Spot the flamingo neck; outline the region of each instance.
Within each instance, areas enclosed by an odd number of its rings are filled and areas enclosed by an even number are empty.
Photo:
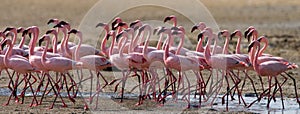
[[[107,56],[108,56],[106,45],[107,39],[106,39],[108,35],[108,31],[106,31],[106,33],[103,39],[102,40],[101,45],[101,49],[102,53],[106,54],[104,55]]]
[[[9,58],[11,57],[12,53],[13,52],[11,52],[13,47],[12,43],[8,43],[8,51],[5,53],[4,58],[4,63],[7,67],[9,64]]]
[[[120,57],[124,57],[123,50],[124,52],[124,48],[126,44],[126,43],[128,40],[128,36],[123,37],[125,36],[123,36],[122,39],[124,39],[122,43],[123,43],[120,49],[119,53]]]
[[[144,47],[143,46],[143,51],[142,51],[144,58],[146,58],[148,60],[147,56],[148,52],[148,49],[149,41],[151,34],[151,32],[150,29],[147,35],[147,36]]]
[[[14,45],[16,41],[17,37],[17,32],[15,30],[11,33],[13,33],[12,45]]]
[[[178,55],[180,54],[180,51],[183,46],[184,40],[184,35],[182,34],[180,34],[180,42],[177,49],[175,54]]]
[[[46,40],[46,43],[45,48],[42,54],[42,62],[41,60],[42,64],[44,64],[46,60],[46,56],[49,44],[49,40]]]
[[[238,39],[236,47],[236,54],[241,54],[240,49],[240,45],[242,36],[239,36]]]
[[[138,42],[139,37],[140,39],[140,34],[138,33],[134,36],[133,43],[131,44],[133,48],[133,49],[137,46]]]
[[[39,33],[39,29],[36,29],[33,33],[33,39],[32,37],[30,42],[31,42],[30,46],[29,55],[34,55],[34,50],[38,37]]]
[[[65,40],[64,45],[66,53],[68,57],[72,57],[72,53],[70,49],[69,48],[68,42],[69,40],[70,34],[67,34]],[[77,48],[76,47],[76,49],[77,49]]]
[[[262,56],[263,53],[266,49],[268,45],[268,41],[264,41],[264,43],[265,43],[263,47],[259,52],[258,56]]]
[[[167,35],[168,35],[166,40],[167,40],[165,48],[164,54],[163,58],[165,62],[169,56],[169,51],[170,41],[172,36],[169,32]]]
[[[216,54],[217,52],[217,48],[216,50],[218,42],[218,38],[215,38],[214,45],[213,44],[212,54]]]
[[[57,53],[57,34],[54,34],[53,41],[52,39],[53,48],[52,46],[53,50],[53,53]]]
[[[203,43],[203,38],[201,38],[198,42],[196,49],[197,52],[204,52]]]
[[[225,44],[224,45],[222,53],[224,54],[228,54],[228,47],[229,41],[229,37],[226,36]]]
[[[160,34],[159,39],[157,45],[156,49],[157,47],[157,50],[159,50],[161,49],[162,42],[163,34]]]
[[[112,52],[114,47],[115,41],[115,36],[116,38],[115,34],[112,34],[112,40],[109,51],[109,58],[112,54]]]
[[[79,61],[79,49],[82,43],[82,35],[81,35],[77,38],[79,38],[79,41],[77,46],[75,50],[75,61]]]
[[[135,38],[134,37],[134,33],[131,33],[131,39],[129,44],[128,53],[132,53],[135,47],[134,45],[133,47],[133,41]]]
[[[208,40],[205,47],[204,52],[204,56],[207,63],[211,63],[209,62],[211,58],[210,47],[211,39],[209,34],[208,39]]]
[[[257,62],[259,55],[258,56],[260,49],[260,45],[255,46],[257,47],[253,47],[252,53],[252,57],[254,57],[252,64],[253,63],[254,70],[259,74],[260,71],[258,67],[259,67],[258,60]],[[256,48],[258,49],[255,49]]]
[[[25,36],[26,35],[22,36],[21,40],[18,46],[20,48],[22,48],[25,42]]]

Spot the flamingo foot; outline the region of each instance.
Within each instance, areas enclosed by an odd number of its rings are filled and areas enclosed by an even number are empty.
[[[89,110],[88,106],[85,104],[84,109],[85,110]]]
[[[62,107],[69,107],[65,104],[63,104]]]

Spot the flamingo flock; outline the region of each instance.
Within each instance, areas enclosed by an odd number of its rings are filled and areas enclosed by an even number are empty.
[[[1,42],[0,69],[0,74],[4,70],[9,78],[8,87],[11,93],[7,101],[4,105],[9,105],[10,101],[14,100],[19,103],[23,103],[26,91],[29,89],[33,96],[30,106],[35,106],[43,104],[43,100],[52,90],[54,94],[54,100],[49,108],[51,109],[57,103],[57,99],[61,100],[63,107],[67,107],[65,100],[61,94],[63,91],[67,92],[67,99],[74,103],[76,99],[81,82],[91,80],[91,90],[89,100],[91,104],[96,97],[96,108],[98,105],[98,97],[100,92],[106,87],[114,84],[116,93],[121,83],[120,102],[123,101],[125,88],[128,78],[137,77],[138,83],[137,87],[139,92],[137,105],[142,105],[146,99],[152,99],[161,106],[166,102],[166,97],[171,96],[174,100],[183,99],[187,104],[187,108],[191,107],[191,97],[194,91],[194,96],[198,96],[199,100],[198,108],[205,102],[212,106],[217,96],[224,86],[226,91],[222,98],[222,103],[226,105],[226,110],[228,110],[228,99],[229,95],[233,100],[233,95],[237,92],[239,103],[243,103],[244,107],[249,107],[266,96],[268,100],[267,107],[269,109],[271,100],[275,100],[275,95],[279,91],[282,101],[282,106],[284,110],[282,87],[289,77],[292,79],[295,91],[296,101],[300,106],[295,79],[286,71],[298,68],[296,64],[289,61],[283,58],[264,53],[268,45],[268,38],[265,36],[258,37],[258,31],[252,26],[248,27],[244,33],[244,37],[250,42],[247,53],[242,53],[241,48],[241,43],[243,38],[243,34],[239,29],[231,33],[227,30],[217,31],[217,34],[203,22],[196,23],[191,29],[191,33],[199,31],[197,38],[198,42],[195,50],[189,49],[183,47],[187,32],[183,26],[178,26],[177,20],[176,16],[172,15],[164,18],[163,22],[166,23],[170,20],[173,24],[172,28],[161,26],[154,28],[150,25],[139,20],[134,21],[128,24],[119,17],[115,18],[111,25],[104,23],[97,24],[96,27],[102,27],[105,33],[99,50],[88,44],[82,44],[84,34],[80,31],[76,29],[72,29],[68,22],[57,19],[50,19],[47,24],[54,24],[53,28],[51,28],[43,34],[40,34],[39,27],[35,26],[24,28],[7,27],[0,35],[3,38]],[[122,72],[122,78],[107,82],[106,76],[101,73],[103,69],[114,67],[118,69]],[[248,78],[252,87],[257,99],[250,103],[245,102],[243,95],[243,88]],[[256,89],[254,82],[248,72],[255,72],[260,79],[261,86],[263,91],[259,95]],[[238,37],[236,48],[233,52],[228,49],[229,43],[234,37]],[[79,76],[79,82],[75,82],[73,74],[69,72],[76,69]],[[150,40],[154,37],[160,37],[156,45],[150,45]],[[268,88],[264,89],[262,78],[268,77]],[[79,43],[69,42],[69,38],[73,33]],[[81,70],[89,70],[91,76],[85,76]],[[225,39],[224,46],[218,46],[220,39]],[[218,79],[213,86],[209,84],[214,78]],[[202,75],[205,71],[209,72],[208,79]],[[30,39],[28,46],[24,43],[26,38]],[[179,44],[176,46],[174,39],[180,39]],[[277,77],[283,77],[285,80],[279,82]],[[17,38],[21,38],[20,44],[16,44]],[[96,85],[93,85],[93,78],[96,78]],[[110,47],[105,47],[110,39]],[[104,84],[100,84],[100,76],[103,80]],[[89,103],[85,103],[85,109],[87,109]],[[37,97],[39,92],[42,92],[41,97]],[[161,69],[164,73],[157,73]],[[234,85],[229,85],[231,80]],[[59,38],[61,32],[63,37]],[[187,71],[192,73],[187,75]],[[92,91],[92,87],[97,88]],[[179,98],[179,93],[183,96]],[[96,77],[92,74],[96,73]],[[24,85],[23,89],[20,85]]]

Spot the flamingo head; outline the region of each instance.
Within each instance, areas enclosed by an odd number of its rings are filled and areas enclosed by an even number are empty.
[[[231,41],[233,37],[237,36],[242,37],[242,34],[240,30],[235,30],[235,31],[231,33],[230,38]]]
[[[57,34],[57,31],[55,29],[51,29],[47,31],[46,30],[46,34]]]
[[[268,41],[267,37],[263,36],[262,36],[258,38],[257,41],[262,42],[268,42]]]
[[[135,21],[131,23],[130,22],[130,26],[129,24],[130,28],[134,28],[132,29],[136,30],[142,26],[144,24],[139,20],[137,20]]]
[[[180,26],[176,27],[172,27],[171,30],[174,30],[183,32],[185,35],[185,30],[183,26]]]
[[[250,30],[246,36],[246,37],[248,41],[249,43],[250,41],[250,37],[254,35],[257,35],[257,30],[255,29],[251,29],[253,30]]]
[[[55,18],[51,18],[47,23],[47,25],[54,23],[54,24],[58,24],[59,22],[59,20]]]
[[[206,28],[206,24],[203,22],[199,22],[199,23],[193,26],[191,30],[191,34],[192,33],[196,30],[197,30],[197,29],[202,31],[203,30]]]
[[[251,30],[255,29],[253,26],[251,26],[247,28],[244,32],[244,36],[246,39],[248,34]]]
[[[176,21],[176,16],[174,15],[170,15],[172,16],[168,16],[164,18],[164,23],[168,21]]]
[[[151,30],[152,30],[150,25],[146,24],[145,24],[139,28],[139,30],[138,34],[140,35],[142,32],[143,31],[147,30],[151,32]]]
[[[126,22],[119,22],[121,23],[117,23],[115,26],[115,28],[122,27],[122,28],[126,28],[127,30],[128,26]],[[112,30],[113,30],[113,29],[112,28]]]
[[[19,27],[18,29],[17,27],[17,33],[22,33],[25,29],[23,27]]]
[[[39,39],[39,44],[38,42],[39,46],[41,46],[42,42],[45,41],[49,41],[50,40],[50,36],[46,34],[44,35]]]
[[[222,31],[218,33],[218,37],[222,36],[225,37],[229,37],[230,34],[229,34],[228,30],[222,30]]]
[[[5,33],[9,31],[12,32],[17,33],[17,29],[14,27],[8,27],[2,32]]]
[[[109,31],[109,27],[107,23],[99,23],[96,25],[96,29],[98,27],[102,27],[106,30],[107,34]]]
[[[161,27],[158,31],[158,33],[156,34],[160,35],[162,33],[171,33],[171,29],[165,27]]]
[[[163,27],[158,27],[153,30],[153,35],[155,35],[159,30],[165,28]],[[158,33],[158,35],[159,35],[159,34]]]
[[[261,44],[256,40],[252,41],[248,46],[248,54],[250,52],[253,47],[258,46]]]
[[[110,30],[106,38],[108,41],[110,36],[115,37],[115,31],[111,30],[111,32]]]
[[[204,31],[198,34],[198,40],[197,38],[198,41],[202,39],[204,35]]]
[[[116,30],[117,28],[117,26],[116,25],[121,22],[123,22],[121,18],[120,17],[116,17],[112,23],[112,30]]]
[[[71,28],[70,24],[68,22],[64,21],[60,21],[58,24],[62,25],[64,27],[69,31]]]
[[[124,37],[128,37],[128,33],[127,32],[123,30],[123,31],[119,33],[116,37],[116,41],[118,42],[120,38]]]

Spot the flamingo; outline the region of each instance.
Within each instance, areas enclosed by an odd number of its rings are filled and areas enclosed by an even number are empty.
[[[229,86],[227,76],[226,78],[225,73],[228,74],[228,70],[231,70],[233,68],[247,66],[245,67],[249,66],[245,63],[234,58],[235,57],[231,55],[221,54],[217,54],[211,55],[210,50],[210,49],[209,45],[211,40],[208,40],[208,42],[205,47],[204,54],[206,60],[208,64],[209,65],[214,69],[218,69],[223,70],[222,75],[221,84],[220,82],[220,86],[221,87],[223,83],[223,79],[225,76],[227,83],[227,89],[229,89]],[[201,34],[206,35],[208,35],[208,38],[213,38],[213,35],[211,31],[206,29],[207,30],[202,31]],[[217,91],[218,94],[219,92],[221,88],[220,88]],[[214,97],[212,101],[214,101],[215,98]],[[226,109],[228,110],[228,108],[226,105]]]
[[[158,32],[160,33],[162,32],[167,34],[168,35],[167,40],[168,38],[168,42],[166,46],[163,58],[164,58],[164,62],[167,68],[174,69],[178,71],[179,72],[179,76],[178,85],[179,85],[184,82],[180,82],[181,78],[182,78],[181,75],[184,75],[186,78],[188,85],[188,98],[186,98],[187,103],[187,108],[190,108],[190,97],[189,99],[190,91],[190,83],[185,73],[182,73],[182,72],[190,70],[198,71],[204,68],[203,67],[203,66],[198,64],[198,62],[194,61],[195,60],[189,58],[185,56],[177,55],[170,55],[169,52],[169,47],[171,40],[172,35],[170,34],[177,34],[181,36],[179,37],[183,37],[183,33],[180,31],[175,31],[171,33],[171,29],[162,29]],[[181,45],[182,47],[183,41],[182,43],[178,45]]]
[[[20,57],[12,56],[12,52],[11,52],[13,47],[12,40],[8,39],[7,39],[2,42],[2,46],[7,45],[8,45],[8,51],[5,53],[4,58],[3,60],[6,67],[11,69],[17,72],[17,78],[15,83],[14,88],[6,104],[6,105],[9,104],[9,103],[12,93],[13,95],[17,88],[18,79],[20,75],[22,75],[24,76],[25,84],[23,91],[21,94],[22,98],[27,87],[28,82],[29,84],[29,86],[33,94],[34,92],[32,86],[36,81],[36,78],[30,73],[36,70],[28,61],[29,60],[22,59],[22,57]],[[34,79],[35,80],[31,83],[29,79],[31,78],[32,76]],[[36,102],[36,96],[33,96],[33,98]],[[32,102],[30,105],[31,106],[33,106]]]
[[[64,73],[67,73],[67,71],[74,69],[80,68],[82,65],[82,63],[81,62],[77,62],[73,60],[63,57],[56,57],[46,58],[46,51],[48,47],[49,43],[49,41],[48,41],[46,45],[46,48],[43,53],[42,56],[41,62],[43,66],[47,68],[48,70],[61,73],[64,77],[64,80],[62,81],[66,81],[66,79],[64,75]],[[75,52],[75,59],[79,58],[78,57],[78,47]],[[54,102],[56,101],[57,95],[54,101],[50,107],[51,108],[53,108]],[[75,30],[71,30],[68,34],[73,33],[75,33]],[[43,41],[46,38],[49,38],[47,37],[43,37],[43,39],[39,41]],[[70,78],[72,82],[74,82],[74,80],[72,81],[72,80],[71,76]],[[76,86],[76,83],[75,85],[72,86]],[[64,106],[66,106],[65,103]],[[57,92],[56,95],[58,94]],[[46,39],[48,40],[50,39]],[[67,89],[69,89],[68,87]],[[71,101],[73,101],[72,99]],[[69,97],[70,99],[70,96]]]
[[[127,56],[127,54],[123,53],[124,48],[126,43],[128,40],[128,33],[124,31],[123,31],[117,36],[121,37],[121,35],[125,38],[121,47],[118,54],[112,54],[114,44],[116,39],[116,35],[114,31],[110,31],[109,34],[111,37],[112,35],[112,40],[109,52],[109,57],[111,58],[109,58],[112,64],[118,68],[120,71],[121,69],[122,75],[122,85],[121,94],[121,98],[120,102],[124,101],[123,100],[123,96],[125,84],[125,82],[129,73],[129,72],[126,71],[130,70],[129,67],[129,63],[126,58]]]
[[[104,57],[96,55],[88,55],[80,58],[76,58],[75,61],[82,62],[82,68],[92,70],[96,72],[97,74],[97,86],[96,92],[99,97],[100,88],[99,79],[99,75],[103,78],[106,83],[102,88],[104,88],[107,84],[107,82],[103,76],[100,71],[104,69],[112,66],[109,60]],[[78,46],[80,47],[82,40],[82,33],[79,31],[74,29],[74,32],[71,32],[78,36],[79,40],[79,42]],[[96,108],[97,108],[98,102],[98,98],[97,96]],[[92,88],[92,85],[91,86]]]
[[[278,84],[277,76],[278,75],[288,70],[297,68],[299,67],[295,64],[287,64],[283,62],[277,61],[272,61],[272,60],[260,63],[257,62],[259,56],[260,46],[259,42],[255,40],[256,41],[252,41],[248,48],[250,50],[251,48],[251,52],[249,51],[247,52],[250,52],[251,57],[255,57],[250,59],[253,65],[254,69],[258,75],[263,77],[266,76],[268,77],[269,86],[268,91],[269,91],[268,96],[268,101],[270,100],[271,86],[271,81],[274,76],[276,82],[274,83]],[[296,98],[297,96],[296,100],[300,106],[300,102],[297,95],[297,89],[295,82],[293,78],[289,76],[289,77],[293,79],[295,88]],[[284,109],[284,105],[282,96],[282,92],[281,85],[278,85],[281,95],[283,109]],[[269,108],[269,104],[270,102],[267,103],[267,108]],[[261,98],[264,93],[262,93],[259,99]],[[252,104],[255,102],[251,103]],[[250,104],[249,106],[251,106]],[[255,56],[252,56],[253,55]]]

